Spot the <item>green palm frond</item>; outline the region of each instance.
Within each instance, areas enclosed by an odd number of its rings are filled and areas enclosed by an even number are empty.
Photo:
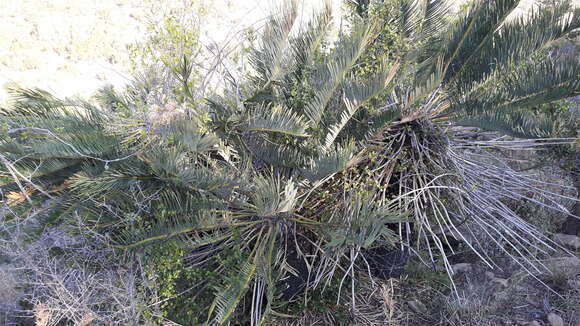
[[[410,37],[415,34],[415,32],[420,26],[423,22],[421,20],[421,6],[424,1],[418,0],[402,0],[404,1],[385,2],[381,5],[386,6],[391,5],[395,8],[388,8],[396,11],[396,18],[394,22],[400,29],[402,34],[406,37]]]
[[[514,65],[523,65],[531,57],[538,54],[538,51],[543,50],[553,41],[562,37],[580,27],[580,7],[571,11],[569,3],[565,0],[553,8],[533,9],[527,14],[520,16],[505,24],[493,34],[489,41],[481,47],[478,52],[473,54],[468,61],[464,62],[454,78],[461,93],[469,91],[472,86],[478,88],[477,82],[483,80],[497,72],[503,75],[507,71],[512,70]]]
[[[445,26],[446,15],[449,10],[449,5],[446,0],[403,0],[394,3],[398,6],[397,24],[401,26],[403,32],[406,37],[410,37],[417,40],[432,37],[439,33]],[[385,5],[391,3],[385,2]]]
[[[120,233],[116,236],[115,243],[110,246],[121,249],[130,249],[148,246],[169,240],[182,238],[191,245],[191,234],[206,232],[215,230],[219,231],[227,226],[222,224],[210,225],[206,222],[209,220],[200,217],[207,217],[207,214],[191,214],[188,216],[181,216],[179,220],[155,221],[145,228],[130,228],[126,231]],[[191,205],[190,203],[189,207],[195,206],[199,211],[213,209],[219,207],[212,202],[200,200]],[[207,244],[225,240],[224,239],[228,236],[217,233],[210,238],[203,238],[205,241],[194,242],[195,245]]]
[[[342,215],[344,222],[337,228],[328,231],[329,240],[326,245],[329,249],[344,248],[353,245],[368,249],[377,240],[384,240],[394,244],[397,238],[391,229],[390,231],[388,224],[401,222],[406,215],[401,213],[390,207],[386,206],[374,206],[372,197],[356,194],[347,203]]]
[[[411,62],[417,65],[416,70],[414,73],[420,79],[428,79],[430,75],[439,70],[439,63],[442,59],[441,49],[445,43],[443,41],[447,34],[440,32],[447,29],[450,3],[445,0],[422,0],[420,1],[414,1],[407,5],[403,5],[402,12],[410,11],[408,15],[401,14],[402,17],[410,15],[412,19],[404,24],[401,23],[404,28],[408,40],[416,45],[409,49],[405,57],[405,62]]]
[[[483,87],[475,93],[468,94],[465,99],[458,103],[454,103],[451,110],[456,113],[457,123],[477,126],[481,125],[488,129],[493,129],[493,123],[497,124],[497,130],[522,136],[545,137],[551,129],[549,120],[538,121],[527,109],[546,103],[552,102],[579,93],[580,83],[580,65],[574,57],[569,59],[562,59],[556,62],[548,59],[538,63],[530,63],[526,65],[517,67],[513,72],[503,74],[498,76],[499,80],[485,81],[487,87]],[[527,126],[531,128],[529,132],[525,132]]]
[[[89,102],[78,98],[70,99],[71,98],[62,99],[58,98],[47,92],[39,89],[27,89],[16,86],[12,86],[7,89],[10,95],[11,105],[4,108],[0,108],[0,117],[8,122],[19,122],[18,126],[22,127],[23,123],[36,123],[38,128],[55,128],[62,125],[67,126],[71,124],[73,128],[75,124],[90,124],[94,126],[100,125],[106,121],[106,115],[99,109]]]
[[[107,85],[100,88],[97,92],[95,96],[96,100],[100,106],[108,110],[115,111],[121,109],[130,110],[132,106],[130,99],[127,98],[126,94],[117,92],[112,85]]]
[[[459,125],[473,126],[488,130],[493,130],[517,137],[524,138],[545,138],[553,135],[555,120],[533,115],[530,109],[546,103],[550,103],[569,96],[580,93],[580,64],[575,60],[564,60],[559,62],[547,61],[537,64],[521,67],[511,74],[502,76],[501,82],[494,84],[494,88],[484,95],[470,96],[470,100],[454,105],[452,110],[458,113],[454,122]]]
[[[383,91],[389,86],[399,68],[399,62],[387,69],[383,69],[383,71],[369,80],[364,82],[358,81],[353,81],[346,83],[342,86],[344,109],[340,113],[338,122],[330,126],[326,135],[323,146],[323,151],[327,151],[332,146],[342,130],[351,120],[359,108],[369,100],[373,98]]]
[[[315,90],[314,98],[308,104],[305,109],[305,113],[315,127],[320,123],[325,112],[326,107],[349,72],[363,53],[365,49],[374,37],[375,27],[371,26],[360,27],[348,37],[341,39],[325,64],[318,66],[313,73],[312,85]]]
[[[420,11],[419,11],[421,18],[417,21],[421,22],[414,28],[414,33],[418,35],[422,38],[431,37],[435,35],[445,27],[445,21],[451,5],[445,0],[424,0],[420,2]]]
[[[225,325],[232,316],[240,301],[249,289],[250,284],[254,278],[256,271],[256,264],[246,260],[241,266],[237,267],[234,276],[227,278],[222,287],[219,288],[215,297],[214,301],[210,307],[207,322],[208,325]]]
[[[210,117],[210,124],[213,131],[218,134],[227,134],[236,129],[241,122],[245,113],[245,107],[236,107],[227,103],[225,99],[221,98],[209,98],[205,100],[208,102],[208,113]]]
[[[159,189],[152,195],[151,204],[155,209],[160,209],[159,218],[163,219],[167,218],[179,221],[183,217],[194,215],[199,215],[206,211],[211,211],[219,209],[223,209],[227,206],[224,201],[214,196],[206,195],[193,192],[186,192],[177,188],[167,187]],[[217,224],[217,217],[210,214],[202,217],[197,226],[205,226]],[[139,198],[137,193],[140,189],[132,190],[132,198]]]
[[[229,175],[218,170],[198,165],[186,154],[175,149],[162,150],[152,151],[146,155],[145,159],[156,180],[169,184],[178,185],[196,191],[217,193],[215,191],[227,191],[242,186],[234,175]]]
[[[506,73],[502,79],[494,88],[498,91],[488,93],[487,99],[496,103],[501,107],[507,107],[524,108],[554,101],[566,97],[573,96],[579,92],[580,83],[579,79],[580,73],[580,63],[574,58],[569,58],[556,61],[548,60],[535,64],[524,65],[515,69],[512,73]],[[495,95],[495,100],[491,95]]]
[[[189,249],[194,249],[211,245],[219,245],[224,242],[228,241],[232,237],[232,233],[228,231],[217,231],[209,233],[192,233],[187,235],[180,238],[181,245]]]
[[[278,12],[268,18],[254,49],[250,49],[251,74],[226,77],[226,89],[217,89],[208,100],[195,98],[195,67],[186,57],[174,68],[143,75],[121,92],[104,87],[96,98],[98,105],[78,99],[60,99],[42,90],[13,88],[13,103],[0,110],[0,191],[20,201],[14,211],[28,211],[40,199],[54,217],[53,222],[68,227],[85,223],[90,232],[100,232],[117,249],[137,249],[164,242],[182,246],[201,258],[188,266],[207,270],[210,274],[182,273],[195,278],[204,275],[202,294],[214,295],[207,317],[207,326],[239,323],[266,324],[279,310],[292,273],[306,299],[325,277],[330,285],[335,271],[345,271],[343,281],[356,275],[362,273],[357,258],[362,248],[412,244],[449,268],[447,230],[456,231],[477,255],[486,255],[468,233],[479,229],[482,236],[521,255],[545,240],[509,208],[505,201],[527,199],[529,193],[545,195],[544,190],[533,189],[502,161],[483,150],[485,140],[474,144],[460,137],[455,125],[473,126],[523,138],[551,137],[556,128],[547,116],[530,114],[528,109],[580,93],[580,64],[576,58],[550,56],[548,46],[580,26],[580,10],[572,11],[566,2],[551,9],[535,9],[527,16],[510,21],[505,18],[517,7],[519,0],[479,0],[455,21],[448,20],[446,0],[354,1],[363,14],[350,16],[352,25],[340,31],[336,42],[329,44],[332,22],[330,1],[301,28],[297,0],[285,1]],[[251,317],[234,320],[238,313]]]
[[[445,75],[446,81],[458,72],[462,67],[470,62],[488,44],[492,41],[494,34],[508,16],[519,4],[519,0],[506,0],[486,1],[482,0],[476,2],[473,6],[469,8],[468,12],[457,20],[445,33],[443,57],[446,64]]]
[[[65,105],[66,102],[54,96],[48,92],[38,88],[28,89],[13,85],[6,88],[11,97],[11,104],[8,108],[1,109],[0,113],[4,116],[9,116],[11,114],[34,117],[46,117],[46,114],[54,112],[54,109],[60,108]]]
[[[308,149],[303,146],[305,144],[295,144],[279,143],[260,137],[252,139],[253,144],[250,149],[252,156],[270,165],[277,167],[281,167],[293,169],[305,166],[312,156],[309,152]]]
[[[402,115],[401,107],[396,104],[398,103],[391,103],[379,109],[381,110],[378,113],[372,116],[366,124],[360,128],[362,132],[357,133],[355,139],[360,140],[365,140],[374,136],[381,130],[388,126],[393,122],[400,119]]]
[[[105,159],[113,154],[119,154],[119,140],[116,136],[108,134],[104,125],[109,122],[106,116],[90,103],[79,100],[61,100],[43,91],[13,88],[14,104],[0,112],[0,118],[9,128],[3,137],[9,142],[13,150],[28,154],[28,157],[39,159]]]
[[[325,0],[322,9],[314,15],[306,25],[298,34],[298,36],[292,38],[290,44],[293,55],[296,68],[300,70],[312,64],[317,51],[319,50],[328,34],[332,25],[332,6],[329,0]],[[302,77],[299,75],[295,77]]]
[[[117,137],[112,137],[102,133],[99,129],[91,132],[85,128],[85,132],[73,134],[61,135],[57,135],[47,130],[40,130],[40,132],[34,134],[39,135],[43,141],[37,141],[27,146],[31,157],[38,159],[58,158],[59,159],[82,159],[95,157],[105,159],[117,151],[117,147],[119,143]]]
[[[118,194],[130,193],[130,187],[137,186],[143,190],[148,189],[154,190],[160,183],[147,167],[143,163],[136,160],[132,160],[105,170],[101,169],[94,169],[95,175],[87,171],[87,167],[83,168],[83,172],[75,174],[71,179],[71,189],[84,198],[99,197],[105,195],[112,200],[124,198],[125,196]]]
[[[302,174],[311,181],[317,181],[335,173],[340,172],[356,164],[357,160],[355,153],[356,147],[354,142],[348,142],[342,146],[337,146],[317,158],[313,159],[309,167],[301,169]]]
[[[289,38],[298,14],[296,0],[292,0],[284,2],[276,13],[270,17],[265,26],[261,35],[261,45],[260,49],[253,52],[250,57],[250,61],[258,75],[258,88],[262,90],[268,88],[272,82],[279,81],[285,70],[284,65],[285,50],[287,49]]]
[[[533,116],[529,110],[515,109],[510,108],[506,110],[495,109],[487,111],[477,115],[470,115],[455,121],[459,125],[477,127],[486,130],[494,130],[514,137],[523,138],[549,138],[552,134],[554,121],[550,119]]]
[[[20,152],[12,150],[7,150],[0,145],[0,152],[6,150],[6,153],[12,153],[16,155],[6,155],[6,159],[13,163],[15,168],[17,168],[19,172],[26,176],[29,176],[32,181],[41,184],[48,182],[49,184],[61,182],[79,169],[81,164],[78,160],[64,159],[37,160],[29,158],[22,159]],[[0,186],[11,184],[15,181],[11,177],[1,181],[0,182]]]
[[[247,124],[243,126],[243,130],[269,132],[289,135],[299,137],[308,137],[307,128],[308,130],[309,125],[306,119],[292,110],[292,109],[280,106],[276,106],[272,108],[261,108],[257,109],[249,120]]]
[[[214,135],[210,133],[202,131],[193,120],[189,120],[179,120],[172,122],[169,128],[168,136],[172,137],[174,140],[186,150],[198,154],[205,153],[215,149],[219,142],[219,139]]]
[[[285,181],[283,185],[280,176],[272,176],[266,177],[258,177],[253,180],[254,186],[253,190],[250,194],[250,200],[243,206],[247,207],[241,212],[237,212],[235,216],[242,215],[253,216],[270,218],[277,217],[281,214],[289,214],[294,210],[297,198],[297,191],[295,183],[290,179]]]

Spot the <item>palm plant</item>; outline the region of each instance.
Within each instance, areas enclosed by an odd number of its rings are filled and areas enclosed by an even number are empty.
[[[201,105],[190,87],[191,65],[185,57],[173,74],[141,79],[121,94],[106,88],[99,93],[99,105],[76,99],[59,99],[39,90],[15,89],[14,103],[0,112],[3,130],[0,140],[2,169],[1,186],[9,204],[24,213],[14,216],[14,223],[31,212],[57,224],[80,216],[89,228],[110,235],[112,247],[128,250],[171,241],[188,249],[190,268],[210,268],[228,276],[213,290],[201,282],[198,290],[214,298],[204,322],[214,325],[226,324],[237,311],[248,318],[251,325],[261,325],[277,314],[280,303],[304,291],[336,280],[341,290],[350,279],[350,299],[354,302],[357,275],[366,271],[373,273],[367,259],[372,249],[386,247],[424,253],[450,270],[451,237],[463,242],[492,267],[494,262],[485,254],[490,243],[517,259],[526,268],[538,268],[535,252],[545,253],[554,248],[549,239],[519,217],[506,204],[506,200],[535,199],[530,194],[541,195],[549,205],[554,195],[544,190],[530,178],[515,171],[485,148],[533,145],[538,141],[511,143],[499,141],[475,141],[465,136],[463,126],[482,128],[524,138],[547,138],[552,134],[551,124],[527,114],[526,108],[578,94],[580,65],[574,60],[554,62],[546,53],[547,46],[580,26],[580,11],[563,2],[554,8],[541,8],[508,22],[507,18],[518,4],[517,0],[477,1],[457,19],[448,20],[446,2],[437,0],[391,1],[392,11],[386,22],[362,11],[388,2],[366,2],[349,30],[342,31],[334,44],[327,46],[333,20],[328,2],[305,26],[299,26],[296,1],[287,2],[266,24],[250,58],[252,73],[239,79],[229,76],[230,87]],[[356,73],[369,48],[380,41],[380,28],[387,23],[396,26],[397,35],[413,46],[388,57],[372,57],[372,73],[361,75]],[[241,263],[233,269],[214,259],[228,249],[240,253]]]

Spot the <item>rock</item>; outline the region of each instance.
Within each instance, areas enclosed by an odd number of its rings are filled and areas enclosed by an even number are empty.
[[[562,245],[576,250],[580,249],[580,237],[575,235],[566,234],[560,233],[554,235],[554,240],[558,243]]]
[[[466,263],[459,263],[457,264],[451,265],[451,268],[453,272],[453,274],[469,272],[472,271],[472,264]]]
[[[509,282],[507,279],[495,277],[495,275],[494,273],[490,271],[486,271],[485,274],[492,282],[495,282],[500,284],[504,287],[507,287]]]
[[[564,326],[564,322],[562,318],[558,315],[554,313],[549,313],[547,317],[548,320],[551,326]]]
[[[577,280],[576,275],[578,274],[578,270],[580,270],[580,258],[573,256],[563,256],[546,260],[544,264],[553,272],[566,277],[569,281],[573,281]]]
[[[417,300],[412,300],[414,301],[408,301],[407,303],[413,312],[417,313],[418,314],[423,314],[427,312],[427,307],[421,302]]]
[[[565,267],[573,268],[577,269],[580,268],[580,258],[573,256],[565,256],[561,257],[558,257],[547,260],[547,265],[559,268],[567,268]]]
[[[493,278],[492,281],[500,284],[504,287],[508,287],[508,281],[507,279],[499,278]]]
[[[529,326],[541,326],[541,324],[537,321],[533,321],[527,324]]]

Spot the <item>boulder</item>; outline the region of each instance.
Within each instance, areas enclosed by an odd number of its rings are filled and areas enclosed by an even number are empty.
[[[558,243],[562,245],[575,250],[579,250],[580,248],[580,237],[575,235],[559,233],[554,235],[554,240]]]
[[[564,326],[564,322],[562,318],[558,315],[554,313],[549,313],[547,317],[548,321],[549,322],[551,326]]]
[[[427,312],[427,307],[421,302],[417,300],[411,300],[413,301],[408,301],[407,303],[412,311],[415,313],[419,314],[423,314]]]
[[[469,272],[471,272],[473,268],[472,269],[472,264],[466,263],[459,263],[457,264],[451,265],[451,268],[453,272],[453,274]]]

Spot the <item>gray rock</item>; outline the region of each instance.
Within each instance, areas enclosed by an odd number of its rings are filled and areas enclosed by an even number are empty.
[[[466,263],[459,263],[457,264],[451,265],[451,268],[453,272],[453,274],[469,272],[472,271],[472,264]]]
[[[507,287],[509,282],[507,279],[501,278],[496,277],[494,273],[490,271],[486,271],[485,274],[492,282],[495,282],[502,285],[503,287]]]
[[[427,307],[421,302],[417,300],[412,300],[414,301],[408,301],[407,303],[413,312],[417,313],[418,314],[423,314],[427,312]]]
[[[491,280],[499,284],[500,284],[504,287],[508,287],[508,281],[507,279],[499,278],[494,278]]]
[[[564,326],[564,322],[562,318],[558,315],[554,313],[549,313],[547,317],[548,320],[551,326]]]
[[[554,240],[558,243],[562,245],[576,250],[580,249],[580,238],[579,236],[560,233],[554,235]]]
[[[529,326],[541,326],[541,324],[537,321],[533,321],[527,324]]]

